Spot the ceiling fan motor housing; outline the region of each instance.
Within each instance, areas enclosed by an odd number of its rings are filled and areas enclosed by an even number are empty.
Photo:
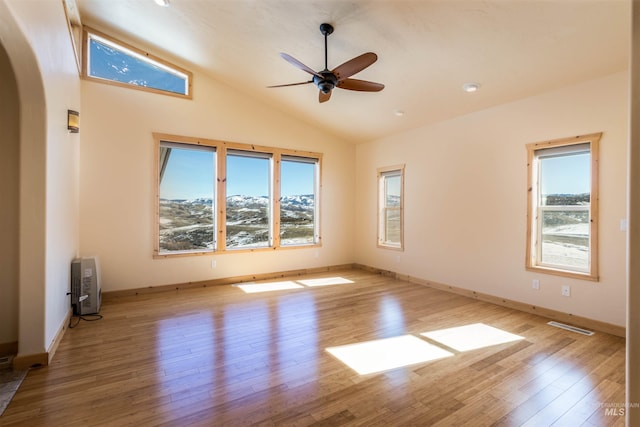
[[[337,77],[331,71],[325,70],[319,73],[323,77],[321,78],[315,74],[313,77],[313,81],[320,91],[326,94],[330,92],[338,83]]]

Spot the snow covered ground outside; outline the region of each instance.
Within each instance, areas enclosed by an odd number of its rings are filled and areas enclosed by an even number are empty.
[[[161,252],[190,251],[201,249],[214,249],[213,203],[211,199],[181,200],[162,200],[160,201],[159,236],[159,244]],[[226,221],[226,248],[240,248],[265,247],[269,245],[268,197],[258,197],[233,195],[227,198]],[[314,242],[315,197],[311,195],[299,195],[297,196],[284,196],[281,200],[281,245],[309,244]]]
[[[542,263],[546,264],[563,265],[588,269],[589,257],[589,223],[580,223],[578,224],[562,225],[554,227],[550,227],[543,230],[542,257]]]

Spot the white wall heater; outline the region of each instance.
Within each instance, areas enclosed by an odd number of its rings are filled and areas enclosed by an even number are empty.
[[[101,304],[101,289],[99,269],[99,264],[96,257],[89,257],[85,258],[78,258],[73,260],[71,266],[71,303],[74,315],[81,315],[96,314],[99,312]]]

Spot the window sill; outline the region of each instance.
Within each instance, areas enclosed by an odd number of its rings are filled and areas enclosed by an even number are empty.
[[[220,255],[244,253],[266,252],[288,250],[319,248],[323,246],[320,242],[316,244],[310,244],[294,246],[264,247],[242,248],[213,251],[190,251],[171,253],[161,253],[155,252],[153,255],[153,259],[161,259],[194,256],[216,256]]]
[[[565,277],[583,280],[598,282],[599,278],[597,274],[575,272],[573,271],[563,270],[549,267],[537,266],[526,266],[526,270],[529,271],[538,272],[544,274],[548,274]]]
[[[395,246],[382,244],[378,243],[377,246],[378,248],[382,249],[386,249],[398,251],[404,251],[404,248],[401,246]]]

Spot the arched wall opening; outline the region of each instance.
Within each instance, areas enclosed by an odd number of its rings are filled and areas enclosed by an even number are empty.
[[[0,292],[2,296],[0,300],[0,356],[8,356],[17,354],[18,348],[18,319],[19,271],[19,184],[20,120],[19,111],[20,107],[18,91],[15,75],[5,48],[0,44],[0,105],[0,128],[3,136],[0,142],[0,149],[2,153],[0,157],[0,200],[4,201],[0,214],[0,272]]]
[[[16,99],[10,102],[14,111],[5,119],[17,127],[17,134],[9,144],[18,151],[16,158],[17,175],[13,172],[16,179],[11,191],[17,191],[16,205],[9,208],[10,214],[18,217],[12,220],[19,240],[9,245],[16,249],[10,263],[15,276],[11,285],[3,285],[2,290],[9,289],[17,294],[13,297],[15,304],[9,316],[14,324],[7,329],[7,336],[18,336],[16,341],[18,356],[14,361],[15,365],[22,355],[46,354],[45,334],[46,256],[46,137],[47,133],[46,100],[40,68],[34,52],[10,6],[5,0],[0,0],[0,43],[10,66],[14,77],[13,85],[17,94]],[[3,130],[3,149],[9,138],[5,139]],[[10,79],[6,78],[7,87],[11,88]],[[3,74],[3,99],[5,79]],[[3,212],[8,208],[3,202]]]

